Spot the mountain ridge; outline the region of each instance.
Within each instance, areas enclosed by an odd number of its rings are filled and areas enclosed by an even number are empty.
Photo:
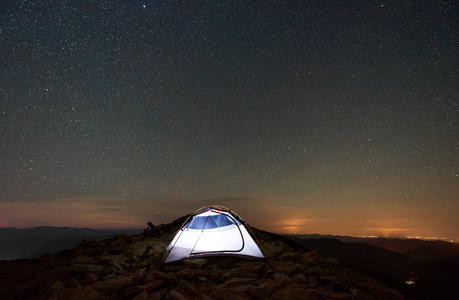
[[[404,254],[348,238],[353,241],[347,243],[337,239],[327,238],[302,239],[293,235],[282,235],[252,228],[267,259],[262,262],[248,262],[226,257],[189,260],[169,265],[158,271],[161,253],[184,221],[182,217],[168,224],[154,225],[150,223],[142,234],[132,235],[122,234],[99,240],[78,240],[75,248],[42,255],[35,259],[0,261],[0,294],[10,295],[5,299],[27,298],[45,300],[54,295],[59,299],[67,299],[71,293],[89,299],[132,299],[136,297],[157,297],[151,299],[173,298],[179,294],[187,298],[190,291],[194,299],[223,299],[236,289],[236,299],[280,299],[307,294],[312,299],[318,299],[338,297],[345,299],[399,299],[403,293],[406,299],[448,299],[459,290],[454,278],[459,278],[459,256],[424,261],[410,256],[411,247]],[[446,244],[422,241],[415,244],[434,246]],[[142,284],[159,286],[155,288],[144,288]],[[414,281],[416,285],[406,285],[407,281]],[[93,234],[101,231],[89,229]],[[392,248],[397,241],[390,241]],[[121,278],[115,285],[114,278]],[[71,227],[60,227],[68,231]],[[38,229],[50,229],[45,226]],[[122,295],[116,298],[112,294]],[[241,287],[234,282],[241,282]],[[263,290],[271,292],[264,294]]]
[[[335,239],[347,243],[363,243],[395,252],[423,261],[435,260],[455,256],[459,256],[459,243],[445,241],[443,240],[426,240],[414,238],[397,238],[375,237],[358,237],[335,235],[307,234],[291,234],[283,236],[298,238],[305,240],[330,239]]]
[[[317,235],[310,239],[293,235],[287,235],[286,237],[324,256],[337,258],[346,265],[382,282],[404,294],[409,299],[452,299],[459,291],[459,285],[457,281],[459,277],[459,245],[442,241],[432,241],[393,239],[354,239],[346,237],[347,242],[332,238],[317,238]],[[394,248],[399,251],[389,250]]]
[[[0,295],[4,295],[4,299],[29,299],[33,300],[52,299],[120,300],[125,299],[296,299],[403,299],[402,295],[384,284],[346,266],[335,259],[322,256],[280,235],[260,230],[253,230],[266,259],[246,260],[236,257],[212,257],[188,259],[173,263],[161,265],[162,253],[167,246],[169,238],[181,227],[184,219],[177,219],[171,223],[151,226],[143,233],[134,236],[121,235],[100,241],[83,241],[76,248],[52,254],[46,254],[35,260],[0,261]]]
[[[120,234],[132,234],[141,233],[143,229],[111,229],[105,230],[85,228],[59,227],[43,226],[23,229],[13,228],[0,228],[0,260],[29,259],[35,259],[46,253],[52,253],[76,247],[84,240],[91,240],[98,241],[110,238]]]

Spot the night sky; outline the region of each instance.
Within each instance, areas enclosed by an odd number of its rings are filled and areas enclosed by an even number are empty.
[[[102,228],[143,227],[150,221],[156,224],[168,222],[208,204],[219,204],[231,207],[253,226],[280,233],[309,233],[363,235],[440,237],[459,240],[459,79],[459,8],[456,1],[369,1],[312,0],[308,1],[185,1],[7,0],[0,3],[0,227],[28,227],[42,225]]]

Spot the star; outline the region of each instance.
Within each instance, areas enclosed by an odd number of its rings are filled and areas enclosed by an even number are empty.
[[[7,1],[5,13],[0,15],[0,60],[2,64],[0,77],[0,163],[0,222],[19,222],[21,211],[6,217],[1,205],[13,203],[21,208],[33,201],[47,208],[75,201],[94,213],[106,210],[102,205],[119,205],[113,224],[124,218],[144,224],[143,218],[157,217],[147,213],[175,199],[178,213],[180,205],[218,200],[254,198],[273,212],[294,206],[298,212],[317,208],[317,217],[338,214],[343,205],[383,211],[414,230],[429,220],[438,225],[433,230],[426,226],[418,230],[455,233],[450,228],[458,228],[457,218],[440,218],[436,215],[457,216],[457,129],[453,118],[457,113],[457,58],[454,1],[406,1],[390,8],[390,17],[383,12],[391,6],[383,0],[358,6],[336,4],[337,0],[321,1],[318,6],[309,1],[227,1],[223,4],[201,6],[198,1],[151,2],[140,0],[133,5],[131,1],[67,1],[65,5],[55,5],[54,1],[44,1],[42,5],[21,5],[20,1]],[[415,217],[407,221],[402,217],[404,205],[420,209],[407,211]],[[58,219],[39,219],[40,213],[33,213],[37,225]],[[335,226],[335,234],[347,226]]]

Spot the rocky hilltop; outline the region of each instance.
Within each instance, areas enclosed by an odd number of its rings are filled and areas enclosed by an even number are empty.
[[[403,299],[402,295],[381,283],[345,266],[335,259],[324,257],[276,234],[255,230],[260,246],[267,260],[245,260],[234,257],[213,257],[184,260],[178,263],[160,266],[161,253],[166,247],[174,233],[184,221],[184,217],[171,223],[157,226],[150,225],[144,233],[136,236],[123,235],[107,240],[96,242],[85,241],[73,250],[68,250],[53,254],[47,254],[36,260],[0,261],[0,299],[82,299],[91,300],[108,299],[112,300],[125,299],[276,299]]]

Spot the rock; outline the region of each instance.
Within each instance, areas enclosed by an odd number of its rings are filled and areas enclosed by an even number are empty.
[[[127,287],[131,285],[132,277],[133,276],[127,276],[123,277],[119,277],[107,278],[105,280],[101,280],[91,285],[94,288],[103,294],[110,295],[113,293],[119,294],[120,293]]]
[[[119,271],[116,267],[112,266],[111,266],[107,268],[106,267],[103,273],[104,275],[108,277],[111,276],[119,276],[119,272],[117,271]]]
[[[146,281],[150,281],[158,279],[161,279],[167,282],[172,285],[175,285],[177,282],[177,277],[172,273],[166,273],[157,271],[153,271],[147,275]]]
[[[266,263],[261,263],[261,264],[255,267],[254,270],[255,272],[261,276],[262,276],[267,272],[270,270],[270,266]]]
[[[164,299],[164,298],[167,294],[169,291],[169,289],[167,288],[160,289],[162,290],[157,291],[150,295],[150,300],[157,300]]]
[[[135,285],[139,284],[144,281],[146,277],[146,273],[145,268],[143,268],[139,270],[133,275],[132,284]]]
[[[220,276],[220,280],[224,282],[225,281],[231,278],[259,278],[260,276],[255,272],[253,268],[247,267],[240,267],[242,268],[233,269],[226,271]]]
[[[210,278],[216,272],[221,270],[204,269],[193,269],[195,276],[204,276]]]
[[[108,300],[118,300],[118,297],[116,293],[111,294],[108,298]]]
[[[122,274],[125,273],[124,270],[123,266],[121,266],[121,263],[117,261],[114,261],[113,264],[113,266],[117,269],[118,273]]]
[[[298,273],[294,275],[289,279],[294,282],[302,283],[307,281],[307,277],[304,275],[300,273]]]
[[[233,257],[226,256],[222,257],[213,257],[213,263],[217,269],[224,269],[231,268],[234,264],[238,262],[238,259]]]
[[[272,299],[277,299],[281,300],[288,299],[314,299],[314,297],[304,289],[296,286],[294,285],[288,285],[275,293],[272,297]]]
[[[148,292],[144,291],[138,295],[131,300],[146,300],[150,299],[150,294],[149,296]]]
[[[80,282],[77,279],[73,278],[75,279],[71,279],[68,283],[66,287],[69,288],[82,288],[82,286]]]
[[[87,273],[85,277],[82,282],[82,283],[84,286],[93,284],[99,280],[99,277],[96,275],[92,273]]]
[[[306,280],[306,283],[308,287],[313,289],[318,287],[319,286],[317,280],[315,276],[308,276]]]
[[[158,279],[158,280],[153,281],[145,285],[143,288],[150,293],[153,293],[158,291],[166,287],[166,281],[162,279]]]
[[[161,271],[166,273],[173,272],[177,272],[183,269],[185,267],[183,266],[178,266],[172,265],[170,266],[166,266],[161,269]]]
[[[45,298],[58,297],[56,296],[60,293],[59,292],[65,289],[62,283],[58,280],[56,281],[55,281],[47,291],[45,294]]]
[[[276,273],[273,275],[273,279],[279,281],[284,281],[289,280],[289,276],[287,274],[281,273]]]
[[[98,262],[98,260],[96,258],[87,256],[78,256],[73,260],[71,264],[97,264]]]
[[[178,284],[175,286],[175,290],[179,291],[182,294],[188,296],[186,297],[194,298],[198,296],[198,293],[194,287],[190,284],[182,279],[183,280],[179,280]]]
[[[258,282],[258,286],[249,291],[248,295],[249,294],[251,298],[256,299],[270,299],[275,293],[281,289],[282,285],[282,283],[277,282],[270,279],[264,279],[259,281]]]
[[[212,272],[211,273],[211,280],[215,283],[223,283],[225,280],[222,279],[223,274],[224,274],[227,272],[223,270],[217,270]],[[198,274],[197,272],[196,274]]]
[[[136,250],[134,249],[130,249],[122,253],[128,258],[127,261],[127,262],[132,264],[133,263],[138,263],[140,261],[139,256],[141,255],[138,255]]]
[[[113,253],[118,252],[124,251],[129,249],[129,245],[132,240],[132,238],[126,235],[119,235],[121,236],[116,237],[109,246],[108,249],[108,251]]]
[[[108,252],[104,252],[100,255],[99,259],[100,261],[105,262],[111,262],[118,258],[118,256],[116,255],[109,254]]]
[[[286,273],[288,272],[292,273],[296,271],[298,265],[293,262],[294,261],[288,260],[280,260],[282,261],[277,261],[274,266],[275,271],[282,273]]]
[[[70,288],[64,289],[60,291],[59,292],[57,296],[58,299],[74,300],[86,299],[84,300],[104,300],[104,297],[92,287],[86,287],[84,288]]]
[[[255,285],[255,284],[258,280],[254,278],[234,278],[225,282],[223,285],[224,288],[231,288],[236,287],[242,285],[246,285],[250,284]]]
[[[150,245],[148,245],[144,250],[142,255],[141,256],[142,258],[146,258],[150,256],[154,253],[154,248]]]
[[[210,298],[222,300],[242,300],[251,299],[249,298],[251,297],[246,294],[232,289],[228,289],[222,288],[218,286],[212,286],[202,291],[200,292],[202,292],[210,297]]]
[[[201,258],[195,258],[193,259],[185,259],[182,261],[184,266],[190,268],[201,268],[207,263],[207,259]]]
[[[320,255],[318,253],[314,251],[310,251],[310,252],[301,253],[297,259],[297,263],[301,265],[309,266],[313,266],[317,264],[316,258]]]
[[[191,280],[194,276],[195,275],[194,271],[188,268],[184,268],[186,269],[182,269],[174,273],[177,278],[181,278],[187,280]]]
[[[174,289],[170,291],[168,295],[168,299],[173,300],[187,300],[192,299],[191,297],[187,297],[182,294],[181,292]]]
[[[70,267],[70,270],[75,272],[82,273],[96,273],[96,274],[102,271],[103,269],[103,267],[99,265],[85,264],[75,264]]]
[[[366,300],[368,300],[373,299],[367,295],[363,292],[358,289],[351,289],[351,295],[356,298],[359,299]]]

